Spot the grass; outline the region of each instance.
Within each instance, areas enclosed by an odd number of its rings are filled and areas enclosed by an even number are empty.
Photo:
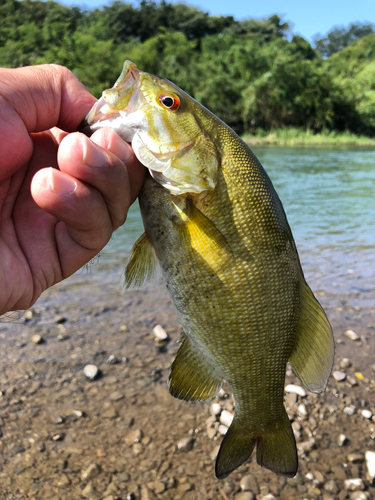
[[[309,145],[345,145],[368,146],[375,147],[375,138],[363,136],[358,136],[349,132],[339,132],[322,130],[322,132],[315,134],[311,131],[291,127],[269,131],[258,129],[255,134],[244,134],[242,138],[248,145],[279,145],[286,146]]]

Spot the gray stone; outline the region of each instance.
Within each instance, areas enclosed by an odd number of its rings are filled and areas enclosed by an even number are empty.
[[[90,380],[94,380],[98,377],[99,373],[99,371],[98,367],[92,364],[89,364],[85,366],[83,370],[85,376]]]

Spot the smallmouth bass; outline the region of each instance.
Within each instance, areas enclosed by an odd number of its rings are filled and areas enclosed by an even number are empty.
[[[112,127],[126,141],[131,143],[137,157],[150,171],[138,196],[145,232],[135,243],[125,271],[125,287],[138,286],[151,277],[158,262],[183,328],[182,343],[170,370],[168,381],[169,391],[173,396],[188,401],[202,401],[214,397],[225,379],[233,392],[236,407],[233,421],[223,440],[217,457],[215,471],[218,478],[224,478],[249,458],[255,447],[258,464],[280,474],[292,477],[297,473],[298,461],[294,435],[283,403],[286,363],[290,362],[295,373],[309,392],[323,392],[333,366],[334,343],[330,325],[322,308],[305,282],[296,247],[280,200],[266,172],[246,144],[222,121],[168,80],[140,71],[131,61],[126,61],[122,73],[112,89],[106,90],[87,116],[81,130],[89,134],[101,127]]]

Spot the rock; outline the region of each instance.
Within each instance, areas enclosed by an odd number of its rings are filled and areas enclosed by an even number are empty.
[[[143,436],[143,434],[142,430],[138,429],[134,429],[136,430],[133,430],[127,434],[124,439],[125,443],[129,446],[131,446],[135,443],[136,443],[140,442]]]
[[[285,397],[285,403],[287,407],[291,407],[293,405],[297,402],[297,394],[293,393],[287,393]]]
[[[305,405],[304,404],[300,404],[298,407],[298,412],[301,416],[306,417],[308,413],[307,414],[307,409]]]
[[[316,440],[313,438],[310,439],[310,440],[299,443],[297,443],[297,448],[300,453],[303,453],[308,452],[314,449]]]
[[[124,396],[121,392],[117,391],[114,392],[110,394],[110,399],[116,401],[120,400],[124,398]]]
[[[352,478],[354,479],[349,479],[344,481],[344,486],[346,490],[351,491],[355,491],[364,490],[364,484],[361,478]]]
[[[210,411],[211,415],[216,416],[220,415],[222,408],[220,404],[218,403],[213,403],[210,408]]]
[[[336,381],[341,382],[345,380],[346,378],[346,374],[344,372],[340,371],[334,371],[332,375]]]
[[[221,413],[220,418],[220,422],[228,428],[229,428],[233,420],[234,416],[229,411],[225,410],[224,409]]]
[[[348,415],[351,416],[355,413],[356,408],[352,405],[350,406],[344,407],[343,412]]]
[[[254,498],[255,498],[253,493],[249,491],[243,491],[235,496],[235,500],[254,500]]]
[[[207,435],[209,439],[213,439],[216,436],[217,430],[215,427],[208,427],[207,430]]]
[[[222,424],[218,427],[218,430],[219,434],[223,436],[227,433],[228,429],[229,428]]]
[[[325,490],[331,493],[335,494],[338,492],[338,488],[334,480],[328,480],[324,485],[324,490]]]
[[[117,411],[113,408],[110,408],[108,409],[102,413],[102,417],[105,418],[111,419],[113,418],[117,418],[118,416],[118,415]]]
[[[242,491],[251,491],[254,493],[258,493],[258,485],[255,477],[251,474],[247,474],[241,478],[240,485]]]
[[[373,484],[375,479],[375,452],[369,451],[365,451],[365,456],[367,471],[368,480],[369,480],[371,484]]]
[[[353,463],[359,463],[363,462],[364,458],[364,455],[360,453],[354,453],[347,455],[347,458],[348,462]]]
[[[82,481],[88,481],[94,478],[100,473],[100,469],[98,465],[94,463],[92,464],[90,464],[89,467],[81,472],[81,477]]]
[[[340,447],[344,446],[348,443],[348,439],[347,438],[344,434],[340,434],[338,438],[338,444]]]
[[[317,470],[313,472],[313,475],[315,480],[315,484],[320,485],[324,483],[324,478],[323,474],[319,471],[317,471]]]
[[[159,481],[153,481],[149,483],[147,483],[147,487],[151,490],[155,492],[157,494],[162,494],[165,490],[165,485],[163,482]]]
[[[349,386],[355,387],[353,386],[358,386],[358,381],[354,378],[350,376],[347,376],[347,382],[351,385]]]
[[[277,498],[272,494],[268,494],[263,496],[259,499],[262,500],[277,500]]]
[[[90,481],[81,492],[81,495],[85,498],[89,498],[87,497],[91,496],[94,491],[93,485]]]
[[[345,369],[345,368],[349,368],[351,365],[351,363],[348,358],[343,358],[340,362],[340,368]]]
[[[194,444],[195,441],[193,437],[189,436],[188,436],[181,439],[177,442],[177,449],[182,452],[187,452],[191,450],[193,448]]]
[[[156,325],[153,330],[153,333],[156,339],[161,342],[164,342],[170,339],[168,335],[161,325]]]
[[[107,364],[111,364],[113,365],[119,363],[119,362],[118,358],[114,355],[113,354],[109,356],[106,361]]]
[[[68,477],[64,474],[63,474],[57,478],[55,482],[56,486],[61,487],[62,487],[70,485],[70,481]]]
[[[136,456],[142,453],[143,451],[143,447],[141,443],[134,443],[134,445],[132,447],[133,454]]]
[[[94,380],[98,377],[99,373],[99,368],[96,366],[92,364],[89,364],[85,366],[83,370],[85,376],[90,380]]]
[[[345,335],[346,338],[352,341],[358,341],[360,340],[360,336],[356,334],[353,330],[347,330],[344,335]]]
[[[212,460],[216,460],[220,447],[220,445],[216,446],[211,452],[210,455],[210,459]]]
[[[285,387],[285,392],[292,393],[296,394],[301,397],[306,397],[307,394],[305,390],[300,386],[292,384],[290,384]]]
[[[365,409],[361,411],[361,415],[365,418],[367,419],[371,419],[372,417],[372,412],[369,410]]]
[[[31,338],[31,339],[34,344],[38,345],[42,344],[43,340],[42,336],[38,334],[34,334]]]
[[[370,500],[370,497],[368,493],[364,491],[357,491],[350,494],[350,500]]]

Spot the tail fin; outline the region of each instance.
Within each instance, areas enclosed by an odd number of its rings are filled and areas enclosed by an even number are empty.
[[[298,457],[296,447],[295,439],[291,425],[286,412],[282,421],[278,423],[273,432],[266,433],[261,436],[257,445],[257,463],[261,466],[266,468],[277,474],[292,477],[296,475],[298,468]]]
[[[257,460],[258,464],[278,474],[293,478],[297,472],[298,466],[298,459],[295,440],[292,428],[287,415],[285,411],[285,417],[275,425],[275,428],[261,435],[257,435],[256,432],[251,432],[235,417],[232,424],[224,438],[220,448],[216,462],[215,472],[217,479],[222,479],[226,477],[243,463],[249,459],[253,451],[255,445],[257,445]]]
[[[215,472],[217,479],[222,479],[226,477],[243,463],[249,459],[256,443],[256,438],[254,434],[247,432],[246,428],[240,424],[236,415],[223,440],[216,460]]]

